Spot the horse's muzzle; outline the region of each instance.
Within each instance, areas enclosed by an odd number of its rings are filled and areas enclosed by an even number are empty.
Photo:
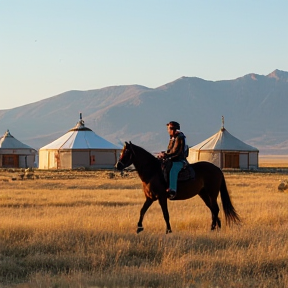
[[[115,169],[119,170],[123,170],[125,168],[123,163],[121,161],[117,161],[117,162],[114,167],[115,167]]]

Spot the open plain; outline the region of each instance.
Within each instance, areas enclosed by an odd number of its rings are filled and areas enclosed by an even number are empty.
[[[165,235],[165,224],[160,207],[156,201],[147,212],[143,223],[145,230],[136,235],[136,228],[140,209],[144,201],[140,180],[136,172],[125,172],[122,176],[119,172],[107,171],[49,171],[37,170],[23,177],[23,171],[12,169],[0,170],[0,287],[15,287],[19,288],[42,287],[169,287],[177,288],[220,287],[242,288],[253,287],[271,288],[277,287],[288,288],[288,193],[284,190],[278,190],[279,184],[288,180],[288,163],[281,158],[266,157],[260,161],[261,171],[248,172],[224,171],[229,192],[234,205],[242,220],[242,225],[226,226],[220,199],[220,215],[222,222],[222,229],[214,232],[210,232],[211,216],[209,210],[198,196],[186,201],[169,201],[170,220],[173,233]],[[272,170],[268,167],[285,168]]]

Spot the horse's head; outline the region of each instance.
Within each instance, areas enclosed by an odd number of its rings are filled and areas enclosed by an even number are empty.
[[[131,165],[133,162],[133,153],[134,155],[132,144],[130,141],[129,143],[125,142],[124,146],[121,152],[119,159],[115,165],[115,168],[118,170],[122,170],[127,167]]]

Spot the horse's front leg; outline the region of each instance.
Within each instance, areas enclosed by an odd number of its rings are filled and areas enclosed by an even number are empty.
[[[139,233],[144,230],[143,226],[142,225],[143,219],[146,212],[153,202],[154,201],[150,198],[146,197],[146,200],[144,204],[143,205],[143,206],[140,211],[140,217],[138,222],[137,233]]]
[[[167,203],[167,198],[165,197],[161,197],[163,198],[159,198],[159,203],[161,207],[163,213],[164,219],[166,223],[166,234],[171,233],[172,233],[172,232],[169,220],[169,215]]]

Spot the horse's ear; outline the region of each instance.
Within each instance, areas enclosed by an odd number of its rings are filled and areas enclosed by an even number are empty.
[[[125,146],[129,145],[128,144],[125,140]]]
[[[130,140],[129,142],[130,146],[132,144]]]

